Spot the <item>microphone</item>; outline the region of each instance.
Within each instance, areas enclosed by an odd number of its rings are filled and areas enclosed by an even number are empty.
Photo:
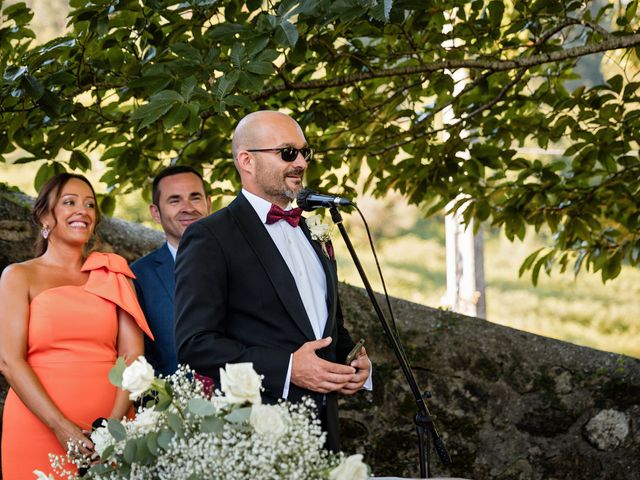
[[[336,196],[318,193],[310,189],[306,188],[298,193],[296,199],[298,207],[305,211],[310,211],[317,208],[340,206],[348,206],[354,204],[349,200]]]

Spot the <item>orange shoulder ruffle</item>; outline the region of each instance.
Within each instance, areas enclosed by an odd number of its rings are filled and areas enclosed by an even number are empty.
[[[92,252],[85,261],[81,270],[90,272],[89,278],[84,288],[89,292],[114,303],[131,315],[142,331],[152,339],[153,337],[129,279],[136,278],[129,267],[127,261],[122,256],[112,253]]]

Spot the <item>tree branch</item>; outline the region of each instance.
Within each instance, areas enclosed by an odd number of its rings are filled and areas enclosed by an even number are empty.
[[[252,96],[252,100],[262,100],[282,91],[323,89],[348,85],[373,79],[428,73],[448,69],[453,70],[463,68],[481,70],[488,70],[493,72],[526,69],[547,63],[553,63],[601,52],[634,47],[640,45],[640,33],[622,36],[612,36],[602,42],[574,47],[563,50],[507,60],[473,59],[458,59],[427,63],[419,65],[365,72],[328,79],[312,80],[304,82],[298,82],[287,85],[282,84],[264,90],[259,94]]]

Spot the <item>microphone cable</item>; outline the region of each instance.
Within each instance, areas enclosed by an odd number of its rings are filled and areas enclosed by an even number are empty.
[[[396,339],[401,348],[402,348],[401,342],[399,340],[399,332],[397,327],[395,318],[386,286],[384,278],[377,255],[371,233],[367,222],[363,214],[354,201],[352,205],[358,213],[363,221],[369,242],[370,248],[372,252],[378,273],[383,289],[385,299],[389,313],[391,326]]]

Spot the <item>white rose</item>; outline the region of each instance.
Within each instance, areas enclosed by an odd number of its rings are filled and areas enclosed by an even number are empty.
[[[310,229],[314,228],[316,226],[321,224],[321,216],[317,214],[304,218],[307,224],[307,225]]]
[[[250,418],[250,423],[258,434],[271,435],[275,437],[279,437],[287,431],[288,413],[281,406],[275,405],[262,405],[258,404],[252,406]]]
[[[347,458],[342,460],[340,464],[330,472],[329,480],[367,480],[369,477],[368,468],[366,464],[362,462],[363,455],[357,454],[356,455],[352,455]]]
[[[261,377],[257,374],[253,368],[252,363],[240,363],[236,364],[226,364],[224,369],[220,369],[220,377],[221,389],[224,393],[228,402],[233,403],[240,403],[249,402],[253,404],[257,404],[261,403],[260,389],[261,387]]]
[[[127,427],[138,434],[144,434],[155,431],[161,416],[161,413],[156,411],[152,408],[148,408],[138,412],[133,420],[127,424]]]
[[[36,479],[39,480],[55,480],[53,476],[51,475],[47,475],[43,472],[39,470],[34,470],[33,473],[34,474],[36,475]]]
[[[305,219],[307,225],[311,233],[312,239],[319,241],[327,241],[330,236],[330,231],[331,227],[327,224],[321,223],[321,215],[313,215]]]
[[[154,379],[154,372],[153,368],[146,360],[144,356],[140,356],[130,365],[124,370],[122,378],[122,388],[130,392],[129,399],[134,401],[149,389]]]
[[[109,432],[107,426],[107,422],[103,421],[101,426],[93,431],[90,436],[91,440],[94,444],[95,451],[101,456],[106,448],[114,443],[114,439]]]

